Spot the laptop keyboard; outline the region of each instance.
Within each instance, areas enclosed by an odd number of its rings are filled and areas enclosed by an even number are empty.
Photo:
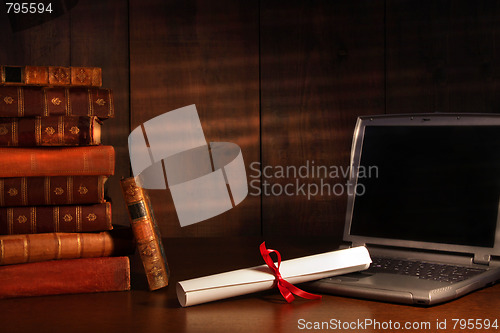
[[[390,258],[377,258],[372,257],[372,263],[366,272],[373,273],[388,273],[415,276],[419,278],[445,282],[459,282],[485,271],[485,269],[450,265],[416,261],[405,260]]]

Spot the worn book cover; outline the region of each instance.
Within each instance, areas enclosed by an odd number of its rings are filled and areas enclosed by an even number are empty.
[[[58,232],[81,232],[104,231],[113,229],[112,222],[111,204],[108,202],[100,204],[85,205],[36,206],[16,207],[4,207],[0,208],[0,235],[28,234]]]
[[[100,87],[102,84],[102,72],[101,68],[93,67],[72,67],[50,66],[0,66],[0,85],[30,85],[53,86],[79,86]]]
[[[110,231],[87,233],[48,233],[38,234],[0,235],[0,265],[5,265],[54,260],[114,256],[121,256],[134,254],[135,244],[132,232],[130,228],[117,228]]]
[[[56,260],[14,265],[0,266],[0,298],[5,298],[50,295],[117,291],[130,290],[130,265],[128,257],[99,257],[95,258]]]
[[[115,164],[115,152],[112,146],[101,145],[97,146],[61,147],[12,148],[14,147],[0,148],[0,177],[24,177],[47,176],[64,176],[87,175],[113,175]]]
[[[112,89],[98,88],[72,87],[3,86],[0,86],[0,116],[7,117],[59,116],[97,116],[102,119],[110,118],[114,116],[114,105]]]
[[[131,177],[121,180],[122,190],[129,214],[131,225],[136,241],[138,250],[145,270],[150,290],[155,290],[167,286],[169,281],[169,270],[158,226],[155,220],[153,212],[149,198],[146,192],[136,184],[135,178]]]
[[[47,176],[45,177],[22,177],[0,178],[0,207],[29,206],[55,205],[92,204],[105,202],[105,184],[108,178],[107,176]]]
[[[73,146],[96,145],[101,144],[101,122],[97,117],[77,116],[56,116],[52,117],[30,117],[24,118],[14,117],[6,118],[0,117],[0,147],[24,147],[47,146]]]

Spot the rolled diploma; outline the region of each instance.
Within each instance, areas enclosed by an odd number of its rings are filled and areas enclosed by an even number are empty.
[[[268,266],[264,265],[217,274],[178,282],[176,288],[179,303],[184,307],[266,290],[274,287],[276,278]],[[367,249],[363,246],[340,250],[283,261],[279,268],[282,277],[292,284],[296,284],[367,269],[371,263],[371,259]]]

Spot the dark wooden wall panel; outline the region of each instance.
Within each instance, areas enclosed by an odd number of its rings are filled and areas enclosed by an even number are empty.
[[[498,46],[500,42],[500,3],[496,1],[409,1],[387,0],[387,112],[393,113],[436,112],[500,112],[499,60]]]
[[[15,32],[13,30],[6,12],[6,8],[2,3],[0,14],[0,63],[8,65],[27,65],[31,64],[46,65],[50,65],[57,64],[61,66],[66,66],[70,65],[70,16],[66,14],[31,28]]]
[[[188,236],[257,235],[329,235],[340,238],[344,222],[346,196],[325,193],[307,197],[295,185],[327,183],[331,186],[344,183],[346,178],[324,179],[317,176],[256,179],[259,167],[300,167],[306,165],[347,168],[352,135],[357,116],[370,114],[430,112],[500,112],[499,81],[500,7],[496,1],[414,1],[404,0],[356,1],[217,1],[105,0],[81,0],[69,12],[37,26],[13,33],[5,11],[0,11],[0,64],[99,66],[103,68],[103,85],[113,89],[115,96],[116,118],[105,122],[103,142],[115,146],[117,153],[116,176],[110,181],[109,194],[113,200],[115,223],[128,224],[118,183],[119,177],[130,175],[127,139],[131,129],[160,114],[190,104],[196,103],[207,141],[227,141],[237,143],[242,149],[249,181],[253,181],[249,196],[238,207],[208,221],[180,229],[169,191],[151,191],[162,233],[167,237]],[[294,195],[258,195],[256,188],[264,179],[277,190],[292,182]]]
[[[102,143],[115,147],[116,157],[115,175],[108,180],[107,185],[108,196],[112,201],[114,224],[128,225],[129,221],[119,182],[122,177],[128,177],[130,173],[130,167],[127,141],[130,130],[129,87],[129,68],[128,5],[127,1],[101,0],[92,0],[88,1],[81,1],[70,11],[71,25],[71,65],[76,66],[94,66],[102,68],[103,82],[103,87],[113,89],[116,116],[103,122]]]
[[[207,141],[233,142],[240,146],[247,166],[253,161],[259,161],[259,68],[258,1],[173,1],[151,0],[145,1],[131,0],[130,5],[131,108],[131,129],[156,116],[187,105],[196,104],[204,132]],[[260,234],[260,197],[248,197],[237,207],[223,214],[206,221],[180,228],[170,193],[164,190],[153,190],[150,194],[161,231],[164,236],[203,236]]]
[[[262,1],[261,6],[261,48],[262,168],[295,167],[297,171],[301,166],[308,165],[345,168],[349,165],[350,144],[357,115],[384,113],[384,3],[379,1],[274,1],[270,2]],[[263,196],[263,232],[265,236],[279,234],[301,235],[305,234],[341,236],[345,217],[346,197],[337,186],[338,195],[333,194],[333,186],[338,183],[345,184],[345,177],[313,177],[311,171],[308,177],[262,177],[272,185],[276,191]],[[309,184],[317,184],[320,193],[307,198]],[[287,188],[294,195],[278,194],[288,184],[293,184]],[[305,196],[297,182],[306,184]],[[331,193],[322,183],[330,185]],[[317,190],[311,185],[312,194]]]

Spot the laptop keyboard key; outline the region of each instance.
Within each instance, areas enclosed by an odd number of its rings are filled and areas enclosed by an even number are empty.
[[[451,282],[459,282],[485,271],[484,269],[460,266],[441,264],[431,263],[416,261],[374,257],[371,265],[367,272],[372,273],[384,273],[399,274],[417,277],[423,279],[427,279],[436,281]]]

